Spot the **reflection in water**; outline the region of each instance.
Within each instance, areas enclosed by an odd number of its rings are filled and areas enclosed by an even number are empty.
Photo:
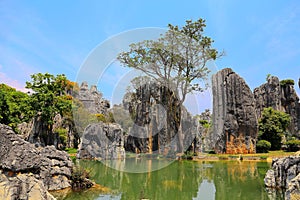
[[[110,188],[109,194],[89,193],[70,193],[68,196],[60,199],[70,199],[74,200],[85,199],[120,199],[124,200],[147,199],[195,200],[202,199],[233,200],[237,199],[248,200],[258,199],[267,200],[268,197],[264,187],[263,179],[264,175],[269,167],[267,163],[263,162],[231,161],[221,162],[223,161],[212,162],[204,161],[200,162],[186,161],[178,161],[174,162],[168,166],[159,170],[145,173],[131,173],[119,171],[108,167],[101,162],[93,161],[79,161],[79,164],[91,171],[91,178],[101,185]],[[164,164],[164,161],[160,159],[146,160],[127,159],[123,167],[135,167],[138,162],[140,167],[142,162],[144,164],[143,168],[151,169],[160,165],[160,163]]]
[[[216,191],[214,183],[207,180],[203,180],[203,181],[200,185],[199,189],[197,193],[197,197],[195,198],[192,199],[194,200],[214,200],[215,198],[215,193]]]

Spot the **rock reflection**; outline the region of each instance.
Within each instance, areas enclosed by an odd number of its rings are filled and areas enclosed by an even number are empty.
[[[110,189],[112,195],[121,198],[122,200],[143,199],[169,199],[174,200],[178,199],[183,200],[220,199],[224,200],[229,199],[247,199],[251,200],[256,199],[269,199],[263,183],[263,178],[268,168],[268,164],[263,162],[232,161],[222,162],[223,161],[214,162],[202,161],[204,162],[177,161],[171,164],[166,167],[156,171],[151,171],[152,167],[157,167],[163,160],[152,159],[144,160],[127,159],[123,168],[136,166],[136,163],[144,162],[144,167],[150,171],[143,173],[130,173],[116,170],[108,167],[100,162],[92,161],[79,161],[80,165],[87,168],[92,172],[91,176],[97,183]],[[101,199],[98,193],[98,197],[91,196],[85,199]],[[80,199],[73,196],[72,199]]]

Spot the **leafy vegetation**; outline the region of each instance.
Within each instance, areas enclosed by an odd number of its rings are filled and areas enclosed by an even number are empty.
[[[81,190],[89,188],[93,186],[93,183],[89,180],[88,180],[90,177],[90,172],[82,167],[81,167],[77,165],[73,168],[71,176],[71,185],[73,190]]]
[[[271,143],[269,141],[263,140],[259,140],[257,144],[256,145],[256,152],[259,153],[268,153],[271,147]]]
[[[271,74],[267,74],[266,77],[266,81],[268,81],[268,80],[271,76]]]
[[[0,84],[0,123],[5,124],[11,126],[16,132],[16,127],[19,123],[26,122],[27,122],[32,118],[33,114],[32,108],[29,103],[29,95],[25,93],[19,91],[4,84]]]
[[[295,84],[294,80],[290,79],[284,79],[286,80],[281,80],[280,83],[281,86],[290,85],[294,85]]]
[[[263,110],[261,119],[259,119],[259,134],[258,139],[261,140],[265,140],[270,142],[271,144],[271,150],[279,150],[281,147],[281,137],[285,132],[291,120],[289,115],[283,112],[274,110],[274,109],[270,107],[271,108],[266,108]]]
[[[287,151],[294,152],[299,151],[300,149],[300,140],[296,139],[293,139],[288,141],[284,144],[287,145]]]
[[[209,128],[213,125],[207,120],[201,120],[200,118],[199,122],[203,127],[208,129]]]

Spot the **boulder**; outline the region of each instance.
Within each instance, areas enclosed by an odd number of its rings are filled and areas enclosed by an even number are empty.
[[[258,123],[256,114],[254,97],[249,87],[243,79],[229,68],[226,68],[213,75],[212,79],[213,101],[213,141],[215,141],[215,149],[216,153],[229,153],[231,154],[256,153],[256,142],[258,131]]]
[[[88,125],[85,130],[82,137],[81,142],[79,146],[79,150],[77,154],[77,158],[84,159],[92,159],[92,158],[108,160],[113,159],[125,159],[124,141],[123,130],[119,124],[113,123],[108,123],[98,122],[100,123]]]
[[[56,150],[54,146],[41,147],[37,144],[32,144],[22,139],[16,134],[12,130],[11,128],[5,125],[0,125],[0,169],[2,169],[4,173],[8,173],[12,176],[19,174],[23,174],[27,175],[32,174],[36,179],[42,181],[46,190],[57,190],[66,188],[70,186],[70,180],[73,164],[69,157],[67,153],[62,151]]]

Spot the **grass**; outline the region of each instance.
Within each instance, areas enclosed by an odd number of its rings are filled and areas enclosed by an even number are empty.
[[[263,160],[272,161],[272,158],[279,157],[284,157],[292,155],[295,155],[295,152],[288,152],[280,150],[276,151],[270,151],[267,153],[246,154],[241,154],[242,158],[245,160],[253,160],[251,159],[258,160]],[[210,159],[227,160],[238,159],[240,154],[204,154],[203,157],[204,155],[206,159]],[[200,157],[202,156],[200,155],[199,155]]]

